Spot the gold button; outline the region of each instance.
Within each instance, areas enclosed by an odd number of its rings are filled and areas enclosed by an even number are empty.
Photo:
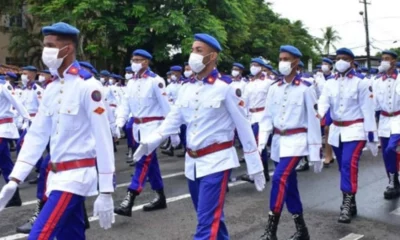
[[[200,100],[197,99],[194,101],[198,102]]]
[[[59,100],[58,103],[61,104],[61,100]]]
[[[58,135],[58,132],[55,133]]]
[[[64,84],[64,81],[62,80],[59,82],[62,84]]]
[[[63,90],[60,90],[61,95],[63,92]]]
[[[198,111],[198,108],[194,109],[197,111]]]
[[[196,92],[196,96],[197,95],[200,93]]]
[[[68,110],[68,113],[70,113],[70,110]]]

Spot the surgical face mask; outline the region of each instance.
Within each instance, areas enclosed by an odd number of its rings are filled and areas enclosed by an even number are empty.
[[[143,68],[142,63],[133,63],[135,62],[131,63],[132,72],[133,70],[136,74],[137,73]]]
[[[43,82],[45,81],[45,77],[41,75],[40,75],[38,79],[38,81],[42,83]]]
[[[261,69],[261,67],[259,66],[251,66],[250,69],[251,74],[255,76],[259,73],[260,73]]]
[[[108,85],[113,85],[114,82],[113,79],[109,79],[108,83],[110,84]]]
[[[126,73],[125,75],[125,79],[132,79],[133,78],[133,74],[131,73]]]
[[[100,82],[104,84],[105,83],[105,79],[106,78],[102,77],[100,78]]]
[[[292,63],[288,61],[283,61],[279,62],[279,72],[285,76],[291,75],[289,74],[291,73],[293,68],[291,66]]]
[[[233,77],[237,77],[239,75],[239,71],[237,70],[232,70],[231,74]]]
[[[391,65],[390,61],[382,61],[380,67],[380,69],[383,71],[381,72],[386,72],[390,69]]]
[[[192,76],[193,72],[194,71],[189,70],[187,71],[185,71],[184,74],[185,77],[188,78],[191,76]]]
[[[328,73],[330,71],[330,67],[327,65],[323,65],[322,64],[321,69],[323,73]]]
[[[170,83],[171,82],[171,78],[167,78],[167,82]]]
[[[56,70],[60,67],[64,60],[64,59],[68,54],[66,55],[62,58],[58,58],[58,56],[59,52],[67,47],[67,46],[64,47],[60,49],[56,48],[54,48],[44,47],[42,54],[42,60],[45,65],[50,69]]]
[[[21,75],[21,81],[23,85],[23,86],[27,86],[27,85],[29,81],[28,76],[26,74],[22,74],[24,75]]]
[[[342,60],[340,60],[336,62],[335,66],[336,70],[340,73],[344,73],[345,72],[349,69],[350,69],[351,66],[349,62]]]
[[[202,71],[206,66],[208,63],[207,64],[203,64],[203,61],[204,57],[209,56],[211,53],[205,56],[203,56],[199,54],[195,53],[191,53],[189,59],[188,63],[193,72],[198,73]]]
[[[177,77],[175,75],[171,75],[171,80],[173,81],[177,81]]]

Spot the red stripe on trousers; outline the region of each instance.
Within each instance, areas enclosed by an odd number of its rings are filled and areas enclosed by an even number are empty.
[[[145,179],[145,177],[148,171],[150,162],[151,162],[152,156],[152,154],[151,154],[147,156],[143,164],[143,167],[140,174],[139,179],[139,188],[136,190],[139,192],[143,191],[142,190],[143,183]]]
[[[400,170],[400,153],[398,152],[396,152],[396,167],[398,173]]]
[[[352,155],[352,158],[350,164],[350,174],[351,190],[352,192],[350,193],[355,194],[357,191],[357,180],[358,176],[357,171],[358,173],[357,162],[360,157],[361,153],[361,152],[365,145],[365,141],[360,141],[357,145]]]
[[[64,213],[73,195],[72,193],[64,192],[63,192],[56,206],[53,210],[50,216],[44,226],[41,233],[38,238],[38,240],[48,240],[51,235],[53,232],[61,217]]]
[[[220,194],[216,211],[215,210],[213,221],[211,227],[211,229],[210,240],[216,240],[219,228],[221,215],[222,215],[223,208],[225,196],[227,190],[226,188],[228,180],[229,172],[229,170],[228,170],[226,171],[225,171],[221,187]]]
[[[279,187],[278,196],[277,196],[275,205],[273,213],[280,213],[281,211],[284,199],[286,182],[287,182],[287,179],[294,167],[295,167],[297,160],[300,157],[293,157],[290,161],[290,162],[286,168],[280,180]]]

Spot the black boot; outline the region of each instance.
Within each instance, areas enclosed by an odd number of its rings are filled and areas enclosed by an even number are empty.
[[[127,155],[127,158],[126,163],[130,164],[133,163],[133,157],[132,159],[133,155],[133,151],[132,148],[129,148]]]
[[[338,221],[340,223],[350,223],[351,221],[351,204],[353,196],[353,194],[351,194],[345,193],[342,207]]]
[[[304,157],[300,162],[298,166],[296,167],[296,171],[299,172],[308,171],[309,169],[309,165],[308,158],[306,157]]]
[[[118,151],[117,150],[116,144],[113,140],[113,145],[114,153]]]
[[[268,166],[268,160],[265,164],[263,161],[264,173],[266,181],[267,182],[271,181],[270,180],[270,178]]]
[[[20,197],[19,190],[17,187],[16,191],[11,199],[8,203],[5,208],[12,207],[17,207],[22,206],[22,201]]]
[[[398,198],[400,195],[400,185],[398,177],[398,173],[389,173],[388,178],[389,176],[389,184],[387,187],[385,192],[384,193],[384,198],[388,200]]]
[[[240,180],[248,182],[254,184],[254,180],[250,178],[251,177],[247,174],[245,174],[241,176],[240,179]]]
[[[126,196],[120,205],[120,206],[114,209],[114,213],[120,215],[130,217],[132,216],[132,208],[134,204],[134,201],[136,197],[138,194],[136,191],[128,190]]]
[[[279,222],[280,216],[280,214],[275,214],[272,212],[270,212],[268,222],[264,233],[260,238],[259,240],[277,240],[277,230]]]
[[[352,195],[350,210],[351,216],[353,217],[357,215],[358,211],[357,212],[357,207],[356,202],[355,195]],[[345,197],[345,193],[343,193],[343,197],[342,204],[340,208],[341,212],[343,210],[343,206]]]
[[[33,225],[37,218],[45,203],[45,201],[39,200],[37,200],[36,208],[34,213],[32,217],[24,224],[16,228],[16,232],[19,233],[25,234],[29,234],[31,230]]]
[[[167,208],[167,204],[165,195],[163,189],[156,191],[156,198],[154,199],[148,204],[144,206],[143,207],[143,211],[152,211],[156,210],[163,209]]]
[[[295,223],[296,229],[296,233],[288,240],[309,240],[310,238],[307,227],[306,225],[302,214],[298,215],[299,214],[294,214],[293,217]]]
[[[167,155],[171,157],[174,156],[174,147],[173,149],[172,144],[168,149],[160,151],[162,152],[160,153]]]
[[[90,224],[89,219],[86,208],[85,203],[83,203],[84,207],[84,215],[85,227],[86,231],[88,229],[90,229]]]

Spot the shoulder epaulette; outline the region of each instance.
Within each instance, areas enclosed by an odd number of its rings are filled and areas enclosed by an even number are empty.
[[[142,76],[145,78],[149,77],[153,77],[153,78],[157,76],[158,75],[153,72],[149,70],[150,71],[148,71]]]
[[[92,74],[88,71],[82,68],[80,70],[79,68],[78,74],[83,80],[87,80],[91,78],[92,76]]]
[[[0,80],[0,84],[5,84],[6,82],[6,80]]]
[[[364,75],[360,73],[355,73],[356,76],[361,79],[365,79],[365,75]]]
[[[309,87],[313,84],[309,82],[304,80],[301,80],[300,82]]]
[[[220,80],[224,81],[225,83],[230,84],[232,83],[232,79],[227,75],[222,75],[220,78]]]

